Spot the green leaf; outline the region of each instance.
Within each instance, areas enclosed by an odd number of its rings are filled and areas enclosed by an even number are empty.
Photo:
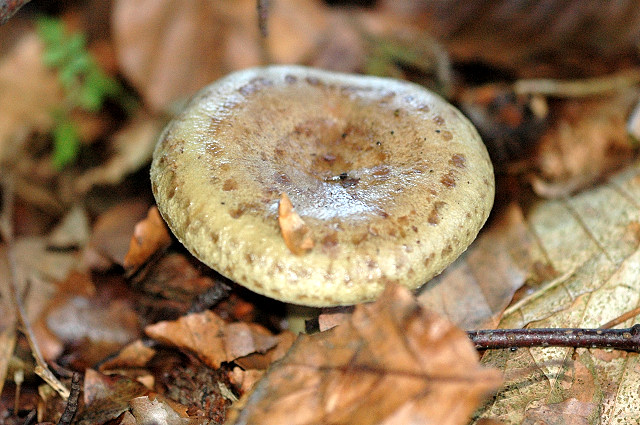
[[[76,125],[66,117],[62,117],[53,130],[53,134],[54,148],[52,161],[56,169],[60,170],[71,163],[74,162],[78,155],[80,144],[80,137]]]

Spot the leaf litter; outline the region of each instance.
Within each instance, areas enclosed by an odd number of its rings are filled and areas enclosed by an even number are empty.
[[[354,423],[354,413],[374,423],[406,423],[440,412],[440,406],[459,401],[466,409],[458,423],[465,423],[480,398],[437,401],[426,414],[420,407],[441,384],[475,386],[483,372],[496,380],[477,393],[487,394],[499,384],[495,370],[458,364],[474,350],[457,350],[445,369],[459,381],[428,380],[430,363],[417,361],[422,353],[432,353],[440,344],[406,353],[407,340],[421,347],[443,324],[416,334],[418,316],[432,318],[433,309],[466,330],[487,327],[596,327],[637,306],[640,192],[637,164],[611,179],[611,173],[632,162],[634,146],[626,135],[625,118],[637,97],[634,89],[598,97],[548,101],[550,125],[534,150],[538,155],[504,167],[501,195],[509,201],[498,205],[487,228],[466,254],[422,290],[417,300],[386,300],[370,305],[325,312],[319,319],[333,317],[334,330],[295,339],[275,305],[238,290],[215,273],[209,272],[174,245],[168,247],[156,217],[134,229],[150,208],[149,194],[140,195],[130,177],[148,162],[157,130],[166,117],[157,114],[218,75],[259,62],[262,48],[253,17],[255,2],[240,2],[237,7],[203,5],[181,8],[173,2],[120,0],[114,4],[114,38],[90,39],[89,50],[140,92],[145,109],[121,125],[111,113],[75,115],[84,145],[113,154],[58,172],[51,165],[47,135],[56,123],[49,109],[64,101],[59,80],[40,61],[42,49],[32,31],[23,30],[21,38],[2,51],[0,63],[3,120],[0,126],[0,159],[15,166],[18,198],[16,220],[19,265],[29,282],[21,289],[45,356],[73,368],[94,367],[109,354],[116,356],[85,372],[85,400],[76,422],[159,423],[222,423],[232,399],[245,395],[232,414],[262,420],[274,416],[282,423],[307,415]],[[540,46],[519,50],[503,40],[480,53],[472,46],[490,42],[491,36],[466,43],[459,35],[480,30],[478,24],[444,41],[448,51],[406,40],[422,39],[430,5],[382,2],[368,11],[335,9],[311,0],[294,9],[278,1],[268,22],[270,50],[275,59],[360,72],[374,59],[379,69],[420,81],[429,70],[421,64],[448,52],[464,79],[466,58],[477,57],[520,78],[599,75],[614,70],[612,58],[586,61],[571,76],[563,65],[575,61],[576,51],[556,63],[527,54]],[[553,416],[564,423],[632,423],[637,417],[637,355],[605,350],[537,348],[484,352],[483,363],[503,370],[507,382],[475,415],[477,423],[551,423]],[[0,380],[5,387],[0,404],[2,418],[9,417],[17,382],[11,365],[26,363],[24,340],[16,335],[11,314],[1,321]],[[41,418],[55,421],[65,404],[45,389],[36,395],[28,365],[20,403],[22,416],[37,409]],[[140,324],[123,326],[130,331],[107,347],[103,341],[119,334],[118,300],[126,297],[130,303],[125,317],[139,317]],[[156,321],[170,329],[140,341],[138,325],[152,329]],[[195,34],[214,46],[206,59],[190,39]],[[77,27],[87,12],[78,7],[64,16]],[[433,28],[445,34],[455,22],[442,19]],[[381,341],[380,329],[395,330],[396,339]],[[454,80],[453,100],[460,100],[460,81]],[[280,406],[312,406],[305,410],[280,410]],[[421,65],[404,61],[418,51]],[[293,369],[293,380],[282,382],[279,376]],[[210,329],[217,329],[218,340],[208,343]],[[526,193],[527,184],[548,202]],[[621,45],[627,35],[616,30],[617,45]],[[158,13],[138,14],[142,4]],[[157,25],[159,16],[169,23],[173,30]],[[193,11],[213,7],[196,20]],[[593,44],[588,33],[572,35]],[[408,393],[388,391],[401,385]],[[276,384],[275,393],[263,392]]]

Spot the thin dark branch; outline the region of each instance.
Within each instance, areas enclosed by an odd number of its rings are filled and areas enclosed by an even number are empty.
[[[81,389],[81,374],[75,371],[72,376],[71,387],[70,394],[64,411],[59,421],[58,420],[58,425],[70,425],[78,409],[78,404],[79,396]]]
[[[19,9],[31,0],[0,0],[0,25],[2,25],[8,21]]]
[[[258,21],[260,33],[263,38],[266,38],[268,34],[268,29],[267,22],[268,24],[269,6],[270,0],[257,0],[257,5]]]
[[[559,328],[515,329],[482,330],[467,332],[477,350],[528,347],[548,347],[552,346],[580,348],[609,348],[627,351],[640,352],[640,325],[635,325],[631,328],[623,329],[593,329]]]

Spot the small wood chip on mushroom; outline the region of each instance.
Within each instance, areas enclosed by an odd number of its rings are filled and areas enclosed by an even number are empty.
[[[236,72],[203,89],[165,130],[157,143],[151,170],[152,186],[159,210],[178,239],[200,260],[239,284],[264,295],[290,303],[314,306],[346,305],[375,299],[389,282],[416,289],[442,270],[469,246],[486,220],[495,197],[492,165],[477,131],[459,111],[436,95],[415,84],[389,79],[336,73],[298,66],[272,66]],[[279,198],[284,193],[296,209],[293,224],[303,236],[292,250],[279,221],[279,209],[286,207]],[[305,242],[304,235],[313,235],[312,242]]]

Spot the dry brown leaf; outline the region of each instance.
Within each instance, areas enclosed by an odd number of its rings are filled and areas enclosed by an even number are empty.
[[[465,333],[434,313],[421,308],[408,290],[398,286],[388,287],[377,303],[357,306],[349,321],[323,333],[310,336],[302,336],[283,360],[272,367],[252,391],[241,400],[240,411],[231,411],[229,424],[249,423],[256,424],[382,424],[432,423],[437,424],[466,424],[471,414],[483,398],[501,384],[500,375],[494,370],[482,368],[478,363],[478,355]]]
[[[33,132],[47,133],[53,125],[52,110],[63,102],[63,93],[55,72],[45,67],[42,60],[44,46],[35,33],[28,33],[14,47],[12,51],[0,61],[0,109],[2,116],[0,123],[0,162],[4,162],[12,159],[19,148],[26,140],[28,135]]]
[[[137,340],[129,344],[119,351],[117,355],[100,364],[99,370],[102,371],[111,370],[119,368],[128,368],[143,367],[155,356],[156,352],[153,348],[147,347],[141,340]]]
[[[231,382],[235,387],[239,389],[241,395],[247,392],[252,389],[256,382],[264,376],[266,370],[254,370],[256,369],[245,370],[239,367],[235,367],[232,371],[229,376]]]
[[[297,255],[301,255],[307,252],[313,248],[315,244],[310,230],[299,215],[296,213],[290,200],[286,193],[282,193],[279,203],[278,210],[278,221],[285,244],[291,252]]]
[[[135,417],[136,423],[142,425],[146,424],[163,425],[185,425],[203,423],[203,420],[191,419],[186,414],[184,407],[176,409],[176,403],[168,403],[167,399],[155,398],[151,399],[147,396],[143,396],[135,398],[130,401],[131,413]]]
[[[205,311],[206,312],[187,315],[175,321],[166,321],[147,326],[145,330],[148,336],[161,342],[194,352],[204,363],[216,369],[220,367],[222,362],[228,362],[255,352],[265,352],[275,346],[278,342],[278,338],[272,335],[265,328],[253,323],[234,323],[228,324],[213,312]]]
[[[90,236],[90,226],[88,214],[83,207],[76,205],[68,212],[48,236],[48,242],[49,246],[59,249],[80,248],[84,247],[88,241]]]
[[[89,368],[85,373],[83,395],[85,407],[77,416],[76,420],[79,425],[92,425],[105,423],[116,418],[130,408],[129,401],[137,397],[147,395],[151,392],[141,384],[128,378],[117,375],[107,376]]]
[[[124,259],[129,249],[130,239],[136,224],[146,216],[149,206],[147,202],[132,200],[126,200],[111,208],[99,216],[94,225],[92,235],[85,254],[86,262],[92,267],[97,268],[101,266],[108,268],[114,263],[124,265]]]
[[[534,287],[550,277],[552,270],[548,265],[548,260],[535,244],[535,239],[529,234],[527,224],[521,208],[517,204],[512,204],[502,210],[499,216],[494,218],[489,227],[484,229],[480,236],[465,253],[442,273],[424,286],[418,298],[423,306],[445,316],[459,327],[467,329],[495,328],[503,311],[511,301],[516,290],[526,283]],[[540,276],[541,271],[548,271]]]
[[[146,218],[135,225],[133,234],[130,242],[129,249],[124,259],[123,265],[127,273],[131,274],[140,267],[153,255],[159,251],[166,249],[171,243],[171,238],[168,230],[156,206],[152,206],[149,210]]]
[[[597,415],[595,410],[597,406],[593,403],[587,402],[582,402],[575,399],[570,399],[563,402],[534,408],[529,410],[526,417],[522,423],[524,425],[590,425],[594,423],[593,420]]]
[[[567,101],[559,113],[559,117],[555,125],[545,133],[540,142],[538,163],[540,170],[540,174],[532,178],[533,187],[537,194],[546,198],[559,198],[564,197],[590,186],[612,172],[630,163],[632,157],[633,147],[627,131],[627,116],[637,99],[637,91],[629,90],[621,94],[607,98],[600,98],[590,101]]]
[[[112,20],[114,38],[118,57],[123,73],[140,92],[147,103],[154,111],[166,110],[173,102],[187,98],[197,90],[231,71],[257,65],[262,63],[255,1],[213,2],[206,0],[118,0],[114,5]],[[326,7],[318,0],[279,0],[270,2],[269,21],[269,40],[270,54],[275,62],[294,63],[303,61],[322,40],[322,32],[329,30],[326,18]]]
[[[593,75],[620,62],[624,64],[637,53],[637,35],[640,28],[640,17],[632,5],[625,2],[586,3],[580,0],[553,2],[540,1],[518,2],[511,0],[473,0],[462,2],[454,0],[426,1],[402,0],[383,0],[377,3],[379,13],[398,16],[405,24],[416,23],[447,43],[447,49],[456,60],[464,62],[473,61],[525,75],[548,75],[557,78],[560,72],[567,76],[579,74]]]
[[[235,363],[247,370],[250,369],[259,369],[266,370],[273,363],[284,357],[293,344],[297,336],[297,335],[289,331],[284,331],[276,336],[279,340],[276,346],[264,353],[253,353],[235,360]]]

